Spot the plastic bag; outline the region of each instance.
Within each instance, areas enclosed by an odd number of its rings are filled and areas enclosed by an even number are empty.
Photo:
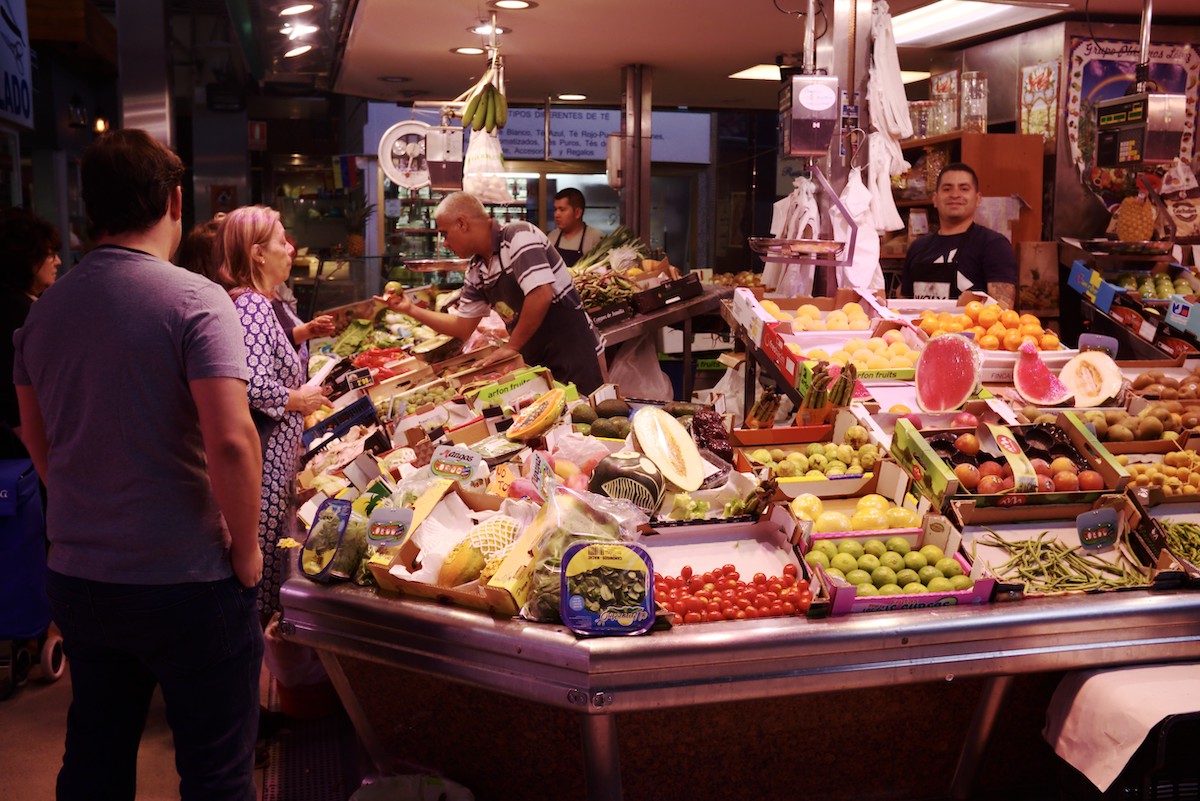
[[[521,617],[540,622],[560,622],[559,602],[561,594],[560,577],[562,556],[571,544],[581,541],[635,541],[639,527],[649,522],[648,515],[630,501],[567,489],[559,487],[550,495],[531,524],[540,533],[534,546],[535,568],[530,595],[521,612]]]
[[[464,159],[462,189],[484,203],[513,203],[514,198],[508,189],[501,145],[497,134],[481,130],[472,132]]]
[[[311,647],[287,641],[280,631],[280,616],[277,612],[269,622],[264,632],[264,661],[272,676],[282,685],[289,688],[314,685],[328,680],[328,676],[315,650]]]
[[[561,436],[556,439],[552,455],[555,460],[562,459],[572,463],[589,476],[597,463],[609,454],[609,450],[606,445],[595,438],[572,432]]]
[[[624,343],[617,350],[609,369],[609,381],[619,386],[623,394],[627,397],[654,400],[670,401],[674,399],[674,390],[670,379],[659,366],[657,345],[651,335],[647,334]]]

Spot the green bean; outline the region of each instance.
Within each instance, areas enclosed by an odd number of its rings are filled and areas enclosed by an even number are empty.
[[[1081,546],[1068,546],[1050,537],[1048,531],[1032,539],[1007,541],[988,528],[990,538],[976,540],[975,547],[981,544],[1002,549],[1010,556],[1005,563],[991,567],[993,572],[1000,580],[1022,580],[1028,593],[1085,592],[1133,586],[1143,586],[1148,583],[1146,576],[1119,553],[1117,562],[1110,562],[1085,552]]]
[[[1197,524],[1186,522],[1175,522],[1168,520],[1163,520],[1162,525],[1170,551],[1176,555],[1188,560],[1195,565],[1200,565],[1200,528]]]

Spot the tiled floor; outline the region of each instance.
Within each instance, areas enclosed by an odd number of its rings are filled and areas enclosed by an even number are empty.
[[[294,720],[286,722],[272,738],[268,764],[255,772],[261,801],[346,801],[359,784],[358,751],[352,728],[343,713],[317,720]],[[0,797],[7,799],[52,799],[61,759],[71,690],[69,670],[60,681],[49,684],[39,681],[40,669],[35,669],[29,682],[0,704]],[[179,798],[173,743],[160,695],[156,693],[141,744],[138,767],[138,801],[172,801]]]

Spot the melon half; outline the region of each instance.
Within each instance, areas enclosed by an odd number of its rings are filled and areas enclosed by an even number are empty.
[[[1120,369],[1109,355],[1100,351],[1084,351],[1071,359],[1060,372],[1059,378],[1070,390],[1074,396],[1076,407],[1095,407],[1103,405],[1117,397],[1123,385],[1123,377]]]
[[[934,337],[925,345],[916,364],[915,382],[918,404],[924,411],[933,413],[953,411],[961,407],[980,387],[981,358],[979,350],[972,340],[959,334],[943,334]]]
[[[686,492],[692,492],[699,488],[704,478],[704,461],[692,437],[678,420],[659,407],[645,406],[636,411],[632,418],[632,432],[638,448],[659,469],[666,480]]]

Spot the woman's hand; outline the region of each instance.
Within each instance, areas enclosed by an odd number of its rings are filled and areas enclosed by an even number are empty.
[[[319,409],[333,406],[324,395],[319,386],[305,385],[297,389],[289,391],[289,400],[287,405],[288,411],[297,411],[306,416]]]
[[[299,341],[306,341],[315,337],[331,336],[334,332],[334,322],[331,315],[321,315],[300,326],[302,337]]]

